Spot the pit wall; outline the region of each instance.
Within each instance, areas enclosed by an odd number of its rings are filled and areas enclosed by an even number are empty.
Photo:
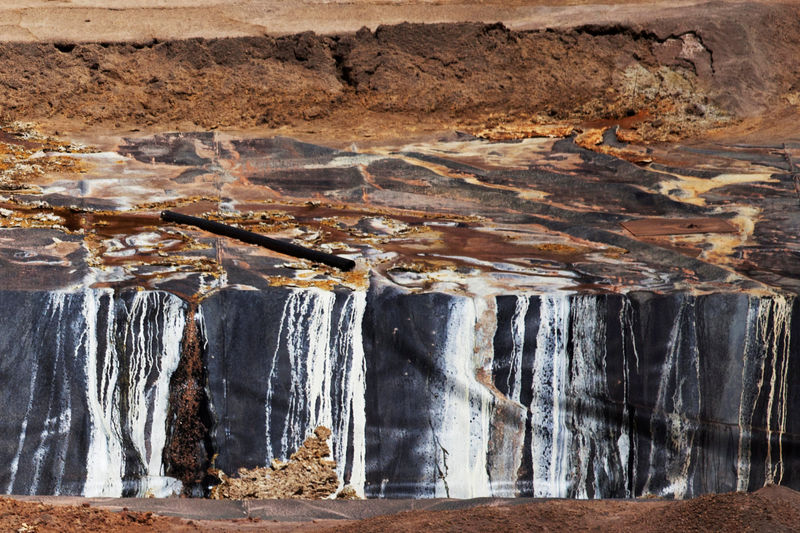
[[[708,492],[755,489],[771,481],[800,489],[799,469],[800,389],[791,376],[797,366],[796,299],[785,296],[758,297],[737,293],[707,295],[632,293],[625,295],[511,295],[471,298],[441,293],[411,294],[376,278],[367,292],[276,288],[260,291],[224,289],[193,308],[167,292],[92,290],[77,292],[0,292],[0,399],[6,410],[0,424],[0,489],[6,493],[163,496],[180,490],[180,482],[164,474],[171,469],[168,441],[184,424],[168,403],[185,384],[174,381],[191,319],[205,365],[205,410],[212,418],[208,435],[215,466],[229,473],[286,458],[318,424],[331,428],[333,453],[340,479],[368,497],[438,497],[521,496],[588,498],[655,495],[685,498]]]

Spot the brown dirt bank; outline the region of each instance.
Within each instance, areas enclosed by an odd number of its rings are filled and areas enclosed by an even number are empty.
[[[614,120],[633,115],[641,118],[634,126],[637,138],[656,140],[690,136],[780,108],[783,115],[795,113],[800,104],[800,77],[793,65],[800,52],[800,7],[774,4],[716,3],[663,13],[648,23],[514,32],[497,23],[403,24],[326,37],[308,33],[279,37],[254,37],[134,43],[0,43],[0,112],[5,120],[33,120],[53,125],[66,122],[70,129],[84,129],[88,126],[116,129],[281,128],[290,131],[378,132],[387,129],[411,131],[454,127],[477,128],[507,123]]]

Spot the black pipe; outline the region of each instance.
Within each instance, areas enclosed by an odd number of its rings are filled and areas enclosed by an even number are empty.
[[[161,211],[161,217],[163,221],[194,226],[212,233],[236,239],[248,243],[258,245],[279,253],[305,259],[337,268],[346,271],[352,270],[356,265],[354,261],[346,258],[310,249],[291,243],[270,238],[266,236],[217,222],[170,211]]]

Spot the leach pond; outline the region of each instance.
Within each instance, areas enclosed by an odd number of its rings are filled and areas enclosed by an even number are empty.
[[[500,140],[453,132],[422,140],[334,148],[283,137],[256,138],[216,132],[170,133],[103,139],[102,148],[54,139],[20,128],[2,133],[6,159],[0,203],[0,331],[0,398],[7,409],[2,421],[0,485],[6,493],[105,496],[207,495],[220,480],[213,475],[285,462],[319,426],[327,427],[336,487],[362,497],[514,497],[626,498],[649,495],[686,498],[710,492],[755,489],[771,481],[799,489],[796,362],[800,222],[793,161],[800,160],[800,145],[654,145],[645,149],[625,145],[606,127],[595,144],[575,135]],[[347,272],[159,219],[164,209],[197,216],[354,260],[357,267]]]

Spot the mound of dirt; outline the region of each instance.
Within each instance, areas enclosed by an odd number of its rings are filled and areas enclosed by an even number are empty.
[[[321,425],[315,429],[314,434],[308,437],[297,451],[285,463],[274,459],[270,468],[239,469],[237,478],[228,477],[221,470],[216,473],[222,482],[211,490],[211,499],[262,499],[285,498],[316,499],[325,498],[335,493],[338,487],[339,482],[335,469],[336,463],[328,459],[331,453],[326,440],[331,436],[331,431]]]
[[[121,128],[248,128],[252,127],[335,128],[343,132],[373,121],[385,129],[406,121],[414,125],[491,127],[511,122],[542,124],[561,121],[617,120],[631,115],[642,118],[633,126],[642,140],[673,139],[697,134],[778,107],[795,113],[800,102],[800,77],[793,66],[800,51],[800,7],[788,5],[747,3],[720,3],[662,12],[646,23],[513,32],[500,24],[466,23],[438,24],[400,24],[349,34],[323,36],[307,33],[293,35],[135,43],[0,43],[0,108],[6,120],[22,119]]]
[[[64,533],[89,531],[102,532],[130,532],[135,533],[157,531],[196,531],[197,528],[178,519],[156,516],[151,513],[125,511],[118,513],[92,508],[87,504],[83,506],[55,506],[38,503],[18,501],[6,498],[0,498],[0,530],[6,532],[29,533]]]

